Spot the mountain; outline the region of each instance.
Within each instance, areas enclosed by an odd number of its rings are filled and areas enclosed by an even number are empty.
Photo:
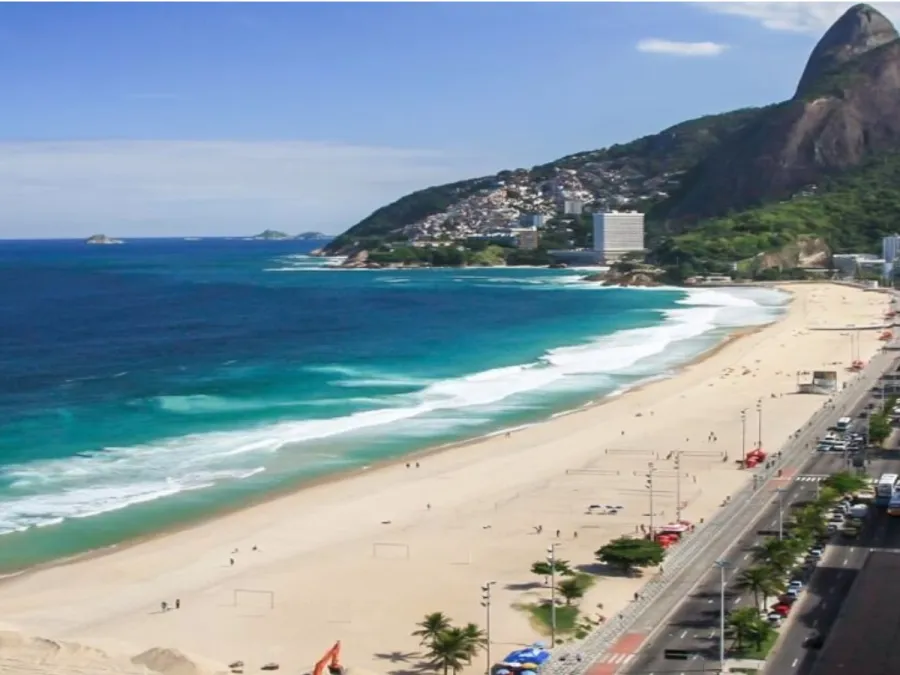
[[[900,135],[900,41],[892,24],[872,6],[861,4],[849,8],[823,36],[810,55],[793,98],[764,108],[741,110],[692,120],[630,143],[568,156],[547,164],[420,190],[381,208],[331,242],[325,249],[331,253],[376,246],[381,242],[459,238],[514,224],[523,214],[538,213],[558,219],[565,200],[579,200],[587,210],[634,208],[645,212],[652,255],[667,264],[714,268],[790,244],[800,237],[816,239],[833,248],[852,245],[872,248],[879,236],[892,228],[888,205],[900,205],[899,167]],[[883,214],[867,226],[865,214],[848,210],[827,196],[840,193],[847,204]],[[838,215],[854,229],[846,232],[835,222]],[[795,220],[801,211],[808,220]],[[875,209],[872,194],[880,201]]]

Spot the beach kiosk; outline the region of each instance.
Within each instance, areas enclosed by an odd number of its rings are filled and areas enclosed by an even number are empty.
[[[491,675],[527,675],[540,672],[541,668],[550,660],[551,655],[542,642],[532,644],[526,648],[514,651],[509,654],[499,663],[491,667]]]

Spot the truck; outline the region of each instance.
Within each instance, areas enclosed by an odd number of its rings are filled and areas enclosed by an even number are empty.
[[[848,514],[851,519],[858,520],[863,520],[867,517],[868,513],[868,506],[865,504],[856,504],[850,507]]]

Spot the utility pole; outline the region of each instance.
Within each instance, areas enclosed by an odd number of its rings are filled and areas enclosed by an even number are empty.
[[[655,464],[651,461],[648,465],[648,469],[646,485],[649,493],[649,532],[651,540],[653,539],[654,535],[654,475],[656,471]]]
[[[551,576],[551,648],[555,648],[556,644],[556,579],[556,569],[555,565],[556,561],[555,550],[558,544],[552,542],[547,549],[547,560],[550,566]]]
[[[724,560],[718,560],[713,564],[720,569],[720,614],[719,649],[720,673],[725,673],[725,617],[726,613],[725,602],[726,580],[725,574],[726,570],[731,564]]]
[[[757,448],[762,450],[762,438],[763,416],[762,398],[758,399],[756,408],[758,413],[758,439]]]
[[[681,451],[676,451],[675,454],[674,463],[676,475],[676,503],[675,507],[676,511],[676,522],[680,522],[682,509],[681,502],[681,462],[680,464]]]
[[[779,541],[783,540],[783,495],[786,490],[785,488],[780,487],[776,489],[778,496],[778,539]]]
[[[746,426],[747,408],[741,410],[741,424],[742,428],[741,437],[741,442],[742,462],[744,467],[746,464]]]
[[[482,593],[482,605],[485,609],[486,613],[486,675],[490,675],[492,666],[491,659],[491,587],[497,582],[493,581],[488,581],[481,587]]]

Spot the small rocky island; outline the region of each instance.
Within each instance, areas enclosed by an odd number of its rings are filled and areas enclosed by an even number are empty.
[[[329,236],[319,232],[305,232],[295,236],[281,231],[266,229],[266,230],[250,238],[250,239],[255,240],[277,241],[278,240],[300,240],[304,241],[319,240],[329,240]]]
[[[660,279],[664,273],[664,270],[637,260],[625,259],[612,264],[607,272],[589,275],[583,278],[583,281],[598,282],[605,286],[644,287],[662,286]]]
[[[123,240],[111,238],[104,234],[95,234],[88,238],[85,243],[92,245],[103,245],[124,244]]]
[[[294,238],[290,235],[283,232],[267,229],[262,232],[252,237],[253,240],[287,240]]]

